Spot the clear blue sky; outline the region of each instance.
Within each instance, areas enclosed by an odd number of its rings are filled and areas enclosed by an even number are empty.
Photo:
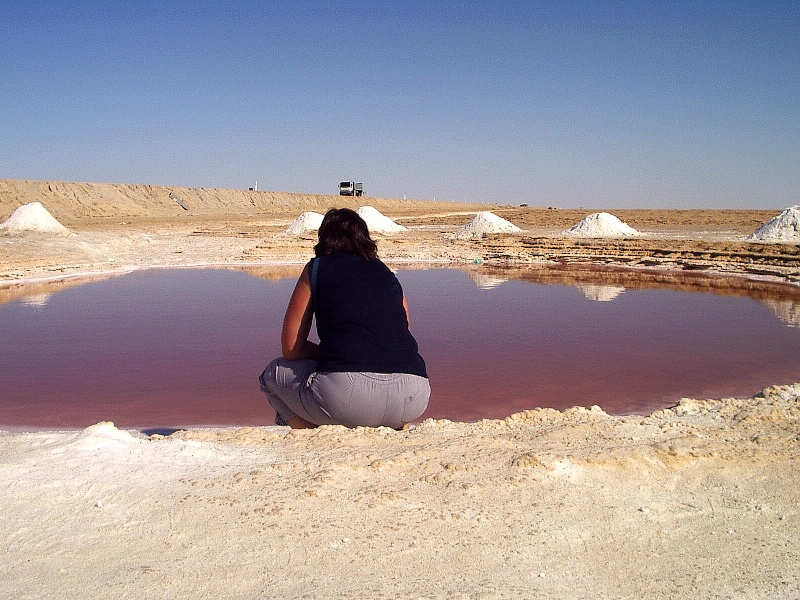
[[[363,179],[367,194],[573,207],[783,207],[800,202],[800,2],[451,2],[274,2],[202,3],[6,2],[0,26],[0,177],[247,188],[257,179],[260,189],[333,194],[340,179]]]

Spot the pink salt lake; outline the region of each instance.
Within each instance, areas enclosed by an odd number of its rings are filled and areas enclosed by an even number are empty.
[[[628,289],[617,280],[596,274],[587,280],[504,279],[496,274],[439,269],[398,271],[411,306],[412,328],[429,369],[433,392],[426,416],[468,421],[502,417],[527,408],[598,405],[611,414],[644,414],[675,403],[682,397],[750,396],[767,384],[800,381],[800,301],[797,292],[723,295],[693,290],[691,280],[680,286],[651,283]],[[193,425],[272,424],[274,416],[258,387],[257,376],[269,360],[278,355],[281,319],[295,279],[266,280],[238,270],[149,270],[33,296],[18,295],[0,306],[0,428],[76,428],[108,419],[123,427],[172,427]]]

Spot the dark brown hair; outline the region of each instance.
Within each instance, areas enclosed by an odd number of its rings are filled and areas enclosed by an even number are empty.
[[[358,255],[367,260],[377,259],[377,245],[370,237],[366,223],[355,211],[345,208],[328,210],[318,230],[318,243],[314,246],[315,256],[319,257],[339,252],[345,252]]]

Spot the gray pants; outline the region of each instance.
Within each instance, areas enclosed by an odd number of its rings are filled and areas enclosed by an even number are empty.
[[[259,377],[261,388],[278,416],[276,423],[283,424],[295,415],[316,425],[337,424],[353,427],[358,426],[384,426],[398,428],[422,415],[429,401],[430,387],[428,379],[420,376],[400,373],[338,372],[316,372],[317,362],[309,359],[293,361],[279,358],[270,363]]]

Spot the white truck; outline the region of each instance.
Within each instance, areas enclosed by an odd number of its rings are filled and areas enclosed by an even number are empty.
[[[339,195],[344,196],[363,196],[363,183],[359,182],[351,181],[344,181],[339,183]]]

